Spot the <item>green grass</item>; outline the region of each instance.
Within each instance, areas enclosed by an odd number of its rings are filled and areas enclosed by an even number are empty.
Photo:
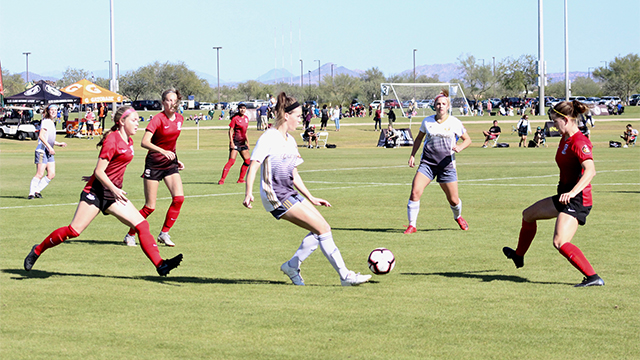
[[[579,228],[574,240],[607,283],[603,288],[573,289],[582,276],[552,246],[553,221],[540,222],[537,236],[525,260],[525,267],[517,270],[501,253],[502,246],[516,246],[522,210],[535,201],[554,193],[558,170],[553,160],[558,138],[551,138],[547,149],[517,149],[517,136],[509,133],[511,119],[499,118],[505,131],[500,142],[510,142],[511,149],[481,149],[481,131],[488,128],[489,117],[463,119],[475,143],[457,157],[463,213],[471,228],[466,233],[458,230],[441,190],[434,184],[424,192],[417,234],[403,236],[407,199],[415,170],[406,167],[409,149],[375,149],[378,136],[370,119],[345,119],[341,132],[330,132],[329,141],[338,145],[338,149],[300,150],[305,161],[298,170],[313,194],[331,201],[333,207],[320,210],[332,226],[335,240],[350,268],[367,274],[366,255],[377,246],[389,247],[398,258],[395,271],[357,288],[341,288],[336,274],[319,250],[302,265],[307,287],[294,287],[278,268],[295,251],[306,231],[276,219],[262,209],[259,196],[252,211],[241,206],[244,188],[230,180],[226,186],[215,186],[227,157],[225,129],[200,130],[200,150],[196,150],[196,130],[183,130],[177,153],[188,168],[182,172],[186,198],[180,217],[171,233],[177,247],[159,249],[164,259],[183,252],[185,259],[167,278],[160,278],[140,249],[120,245],[126,230],[114,217],[99,216],[81,236],[44,253],[30,273],[22,270],[22,262],[32,245],[71,220],[82,187],[81,176],[91,174],[97,158],[96,141],[65,139],[70,145],[56,153],[57,175],[38,201],[25,200],[33,172],[33,141],[0,140],[0,357],[4,359],[481,359],[639,359],[640,292],[638,282],[640,175],[640,146],[627,149],[608,149],[608,140],[617,140],[629,118],[638,127],[638,115],[625,114],[622,121],[597,121],[592,133],[597,174],[593,181],[594,207],[586,226]],[[145,152],[139,147],[141,132],[135,136],[136,155],[125,176],[124,188],[137,208],[143,205],[142,170]],[[157,210],[149,219],[154,235],[158,232],[170,201],[167,189],[161,186]],[[237,163],[227,179],[234,180],[240,168]],[[224,126],[227,122],[213,121],[200,124]],[[253,143],[260,134],[252,130],[249,135]]]

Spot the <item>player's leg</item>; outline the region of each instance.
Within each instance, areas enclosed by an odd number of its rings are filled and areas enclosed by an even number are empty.
[[[37,188],[37,189],[34,195],[37,197],[42,197],[41,192],[47,187],[51,180],[55,177],[56,173],[56,169],[55,162],[53,161],[49,161],[45,166],[47,174],[47,175],[42,177],[39,182]]]
[[[432,180],[433,177],[429,177],[423,173],[419,169],[415,175],[412,183],[412,187],[410,197],[407,206],[407,213],[409,225],[408,226],[404,233],[409,234],[417,231],[416,230],[417,219],[420,209],[420,199],[425,189],[429,184]],[[427,166],[425,171],[431,171]]]
[[[44,159],[46,156],[44,152],[36,152],[36,174],[32,179],[30,184],[29,199],[35,198],[35,193],[38,192],[39,186],[40,181],[46,176],[44,176],[46,169],[46,164]]]
[[[224,166],[221,178],[218,183],[220,185],[224,184],[224,182],[231,168],[234,164],[235,163],[238,152],[238,151],[234,149],[230,149],[228,162]]]
[[[440,183],[440,185],[445,194],[448,201],[453,214],[454,219],[462,230],[468,230],[468,224],[461,215],[462,205],[461,201],[459,197],[458,188],[458,181],[453,181],[451,182],[444,182]]]
[[[168,233],[178,217],[184,200],[184,193],[180,173],[174,173],[164,178],[164,181],[170,191],[172,198],[172,202],[166,213],[165,219],[162,230],[158,237],[158,242],[162,243],[168,246],[174,246],[176,245],[172,242]]]
[[[571,241],[577,230],[579,224],[577,218],[565,213],[560,213],[557,218],[554,231],[553,244],[564,257],[577,269],[585,276],[585,280],[576,286],[597,286],[604,285],[604,281],[597,275],[593,268],[580,249],[571,243]]]
[[[250,153],[248,149],[245,149],[240,152],[240,154],[243,160],[243,163],[241,167],[239,178],[237,182],[238,183],[245,183],[245,177],[248,169],[250,165]]]

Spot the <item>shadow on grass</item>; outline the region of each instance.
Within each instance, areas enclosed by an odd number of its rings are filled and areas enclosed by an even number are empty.
[[[183,182],[183,184],[187,185],[218,185],[218,183],[217,181],[213,182],[204,182],[192,181],[190,182]]]
[[[40,279],[46,279],[54,276],[77,277],[115,279],[132,280],[140,280],[161,283],[165,283],[169,285],[190,284],[218,284],[241,285],[286,285],[290,282],[266,280],[254,279],[232,279],[183,276],[170,276],[166,277],[154,276],[119,276],[95,274],[67,273],[36,270],[26,271],[22,269],[2,269],[2,273],[15,275],[10,279],[15,280]]]
[[[351,231],[379,232],[394,233],[403,233],[406,229],[390,228],[356,228],[332,227],[332,230]],[[457,228],[440,228],[436,229],[421,229],[417,230],[417,233],[437,231],[443,231],[460,230]]]
[[[598,192],[611,193],[615,193],[632,194],[636,194],[640,193],[640,191],[599,191]]]
[[[0,196],[0,198],[9,199],[28,199],[28,196],[22,196],[12,195],[14,196],[8,195],[2,195],[4,196]]]
[[[83,240],[79,240],[73,239],[75,240],[68,240],[64,241],[64,244],[79,244],[100,245],[118,245],[127,246],[121,241],[116,241],[94,240],[88,240],[90,239]]]
[[[416,276],[439,276],[451,278],[460,278],[477,279],[483,282],[502,281],[507,281],[519,283],[546,284],[544,285],[576,285],[573,283],[551,282],[545,282],[533,281],[519,276],[498,274],[488,274],[498,271],[496,270],[479,270],[481,271],[459,272],[445,272],[423,273],[401,273],[401,275]]]

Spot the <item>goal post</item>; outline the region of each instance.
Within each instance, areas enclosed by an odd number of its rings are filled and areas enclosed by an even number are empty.
[[[450,113],[457,112],[463,116],[470,114],[470,107],[462,89],[459,83],[381,83],[380,87],[381,93],[381,106],[384,110],[385,104],[385,99],[395,99],[398,103],[403,117],[408,117],[411,125],[412,118],[411,114],[407,114],[410,102],[413,102],[415,111],[422,116],[426,116],[434,114],[433,105],[433,99],[444,89],[448,90],[451,105],[450,109]]]

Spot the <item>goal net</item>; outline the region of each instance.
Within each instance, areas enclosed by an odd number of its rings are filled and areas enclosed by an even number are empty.
[[[435,113],[433,106],[435,97],[444,89],[448,90],[451,103],[450,113],[463,116],[470,114],[470,107],[461,87],[458,83],[381,83],[381,103],[383,107],[388,107],[392,104],[401,110],[402,116],[410,118],[410,124],[412,116],[429,116]],[[409,108],[412,102],[414,110],[413,114],[409,114]]]

